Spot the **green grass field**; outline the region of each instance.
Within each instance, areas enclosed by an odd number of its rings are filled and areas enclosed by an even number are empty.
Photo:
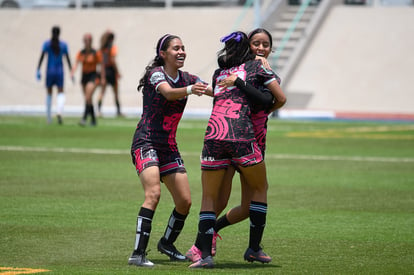
[[[242,258],[248,243],[248,220],[221,231],[223,239],[217,243],[216,269],[211,270],[190,270],[187,263],[168,262],[167,257],[158,253],[155,245],[163,233],[173,205],[170,195],[163,186],[161,201],[154,217],[148,257],[156,266],[150,269],[127,266],[127,260],[133,248],[137,212],[143,200],[143,192],[129,155],[130,144],[137,121],[132,119],[101,119],[97,128],[80,128],[75,118],[67,118],[64,125],[46,125],[44,117],[0,116],[0,274],[14,270],[29,272],[35,269],[50,270],[49,274],[299,274],[307,273],[326,274],[414,274],[414,124],[404,123],[270,120],[269,126],[266,161],[269,181],[269,208],[263,242],[264,249],[273,259],[272,264],[247,263]],[[199,156],[207,120],[182,120],[178,132],[178,143],[187,168],[193,197],[193,206],[183,231],[176,244],[183,253],[193,244],[196,235],[201,193]],[[240,199],[239,179],[235,178],[229,206],[237,205]]]

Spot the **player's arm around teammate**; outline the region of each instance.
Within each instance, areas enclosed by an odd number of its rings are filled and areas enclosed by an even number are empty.
[[[224,87],[229,87],[235,85],[247,94],[250,100],[254,102],[254,108],[252,116],[252,120],[255,131],[255,135],[264,156],[265,151],[265,147],[267,123],[267,116],[273,111],[283,106],[286,101],[286,97],[280,86],[280,78],[276,77],[278,81],[274,81],[268,84],[268,87],[263,87],[260,91],[247,82],[243,81],[235,75],[234,74],[218,83]],[[249,214],[249,206],[250,198],[252,193],[245,180],[243,174],[240,174],[241,184],[241,204],[231,209],[223,216],[218,221],[215,228],[216,232],[227,226],[241,221],[247,218]],[[250,49],[263,64],[266,69],[271,69],[268,62],[265,62],[271,53],[272,47],[272,36],[266,29],[259,28],[254,30],[248,35],[250,42]],[[231,183],[223,184],[223,188],[219,200],[222,202],[228,200],[231,190]],[[220,213],[226,206],[219,202],[217,212]],[[229,176],[225,177],[225,181],[231,182],[232,178],[230,171],[228,171]]]
[[[220,40],[226,44],[219,54],[218,62],[220,67],[213,76],[214,104],[206,132],[202,154],[202,182],[203,190],[197,239],[195,245],[202,253],[201,258],[189,266],[194,268],[215,266],[212,259],[212,242],[216,220],[216,207],[226,170],[234,163],[238,166],[252,191],[250,199],[249,215],[251,224],[249,246],[243,258],[249,260],[253,257],[263,262],[270,262],[271,258],[264,253],[260,246],[266,219],[267,205],[267,193],[266,172],[261,151],[256,141],[250,116],[250,108],[247,96],[236,87],[230,87],[224,91],[215,86],[219,81],[234,73],[252,81],[258,86],[263,86],[277,80],[273,74],[263,68],[260,61],[254,61],[255,55],[249,51],[249,42],[247,36],[241,32],[235,32]]]

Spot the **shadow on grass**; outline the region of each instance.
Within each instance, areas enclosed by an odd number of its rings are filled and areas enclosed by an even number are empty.
[[[241,262],[217,261],[219,262],[215,262],[214,270],[229,269],[248,269],[269,268],[280,268],[283,266],[279,265],[270,263],[268,264],[264,264],[256,262],[255,263]],[[168,259],[157,259],[153,260],[150,260],[156,265],[183,265],[187,264],[188,267],[191,263],[191,261],[171,261]]]
[[[250,263],[244,262],[246,263],[240,262],[225,262],[221,261],[215,265],[214,269],[245,269],[268,268],[281,268],[282,266],[275,264],[270,264],[272,263],[267,264],[257,263]]]

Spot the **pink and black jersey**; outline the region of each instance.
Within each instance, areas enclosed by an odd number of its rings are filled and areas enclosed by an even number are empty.
[[[248,142],[255,139],[255,135],[251,118],[251,107],[247,96],[235,86],[229,87],[224,90],[220,90],[216,83],[232,74],[236,74],[240,78],[248,82],[257,88],[262,87],[271,82],[276,80],[274,73],[264,68],[260,60],[252,60],[235,67],[226,70],[220,69],[216,70],[213,76],[214,98],[214,106],[208,124],[205,136],[205,140],[221,140],[235,142]]]
[[[198,81],[198,77],[179,70],[177,79],[173,79],[165,73],[163,67],[156,67],[151,71],[146,80],[143,90],[143,113],[135,131],[132,148],[147,144],[151,144],[155,146],[169,144],[171,148],[176,148],[176,134],[177,128],[187,102],[187,97],[178,100],[168,101],[162,94],[157,91],[159,85],[166,82],[173,88],[179,88],[194,84]]]

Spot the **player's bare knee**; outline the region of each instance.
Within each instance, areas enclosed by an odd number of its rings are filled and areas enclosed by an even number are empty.
[[[176,209],[179,213],[184,214],[188,214],[190,210],[192,203],[191,198],[187,199],[184,199],[177,203],[176,205]]]
[[[145,200],[150,203],[155,205],[159,202],[161,194],[159,190],[152,190],[148,192],[146,192],[145,196]]]

